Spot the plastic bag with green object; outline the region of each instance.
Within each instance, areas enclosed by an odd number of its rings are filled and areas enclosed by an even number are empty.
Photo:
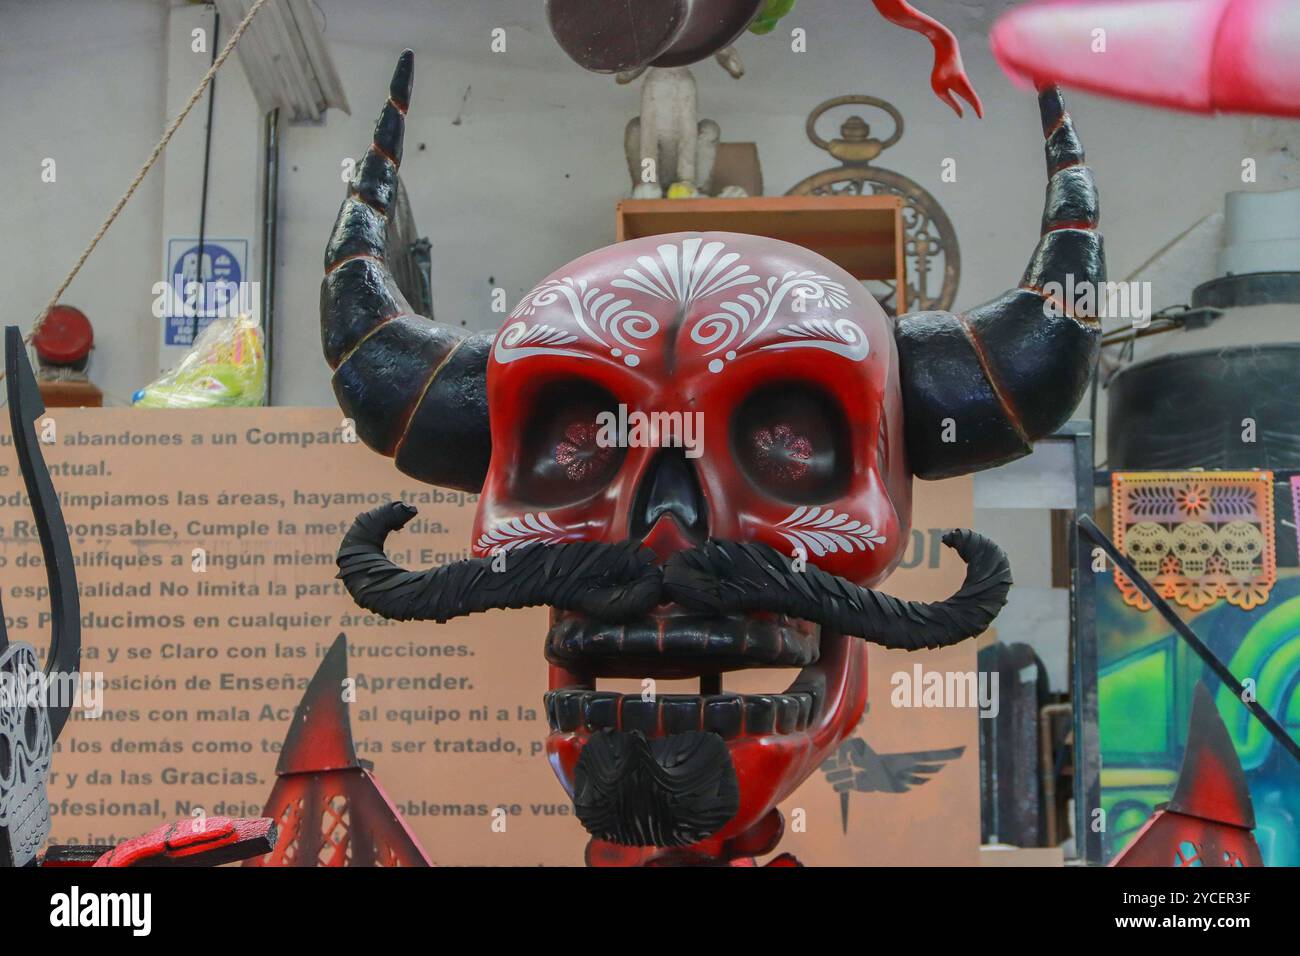
[[[796,0],[767,0],[749,29],[752,33],[762,35],[773,31],[778,21],[789,13],[795,5]]]
[[[192,347],[179,364],[133,395],[132,405],[143,408],[186,408],[260,406],[265,400],[267,371],[259,324],[247,315],[213,320],[196,339]]]

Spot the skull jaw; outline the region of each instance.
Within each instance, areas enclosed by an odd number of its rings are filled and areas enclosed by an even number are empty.
[[[865,643],[833,632],[822,633],[820,660],[804,668],[793,686],[818,688],[816,706],[804,728],[748,734],[742,724],[739,734],[724,742],[740,790],[736,814],[716,831],[694,845],[673,850],[675,854],[697,860],[719,859],[727,843],[767,826],[776,807],[808,778],[861,719],[867,696],[867,664]],[[582,722],[575,730],[552,730],[545,745],[551,766],[571,799],[574,795],[578,761],[594,733]],[[573,676],[559,667],[551,666],[551,691],[564,690]],[[662,720],[647,736],[667,736]],[[635,852],[626,856],[629,861],[637,859]]]

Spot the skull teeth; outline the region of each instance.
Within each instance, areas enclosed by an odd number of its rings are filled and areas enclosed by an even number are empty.
[[[816,717],[819,695],[815,687],[796,687],[782,694],[659,695],[651,699],[611,692],[583,690],[560,690],[547,692],[544,696],[548,722],[553,732],[596,732],[603,730],[639,731],[651,738],[700,730],[716,733],[724,739],[771,734],[786,734],[806,730]]]

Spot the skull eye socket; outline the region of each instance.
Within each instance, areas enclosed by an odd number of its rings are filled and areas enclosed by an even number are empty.
[[[29,706],[24,709],[23,731],[28,750],[34,752],[39,741],[39,716],[36,707]]]
[[[759,389],[746,398],[733,417],[731,441],[733,453],[744,475],[760,490],[782,501],[799,504],[823,503],[842,496],[848,486],[852,464],[847,423],[838,406],[825,394],[800,383],[778,383]]]
[[[540,505],[553,506],[572,503],[590,496],[605,487],[617,473],[625,455],[625,449],[617,446],[602,446],[598,439],[601,429],[596,416],[603,412],[614,412],[618,407],[616,399],[603,389],[586,382],[561,382],[543,386],[533,401],[534,412],[527,420],[520,444],[523,453],[516,477],[516,494],[520,499]]]

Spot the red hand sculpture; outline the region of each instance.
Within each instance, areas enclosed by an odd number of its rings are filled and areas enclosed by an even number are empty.
[[[960,117],[964,114],[954,93],[968,101],[982,119],[982,106],[978,96],[965,73],[957,40],[950,30],[936,20],[913,7],[905,0],[872,0],[880,14],[892,23],[920,33],[929,39],[935,49],[935,63],[931,76],[931,85],[937,96],[951,107]]]

